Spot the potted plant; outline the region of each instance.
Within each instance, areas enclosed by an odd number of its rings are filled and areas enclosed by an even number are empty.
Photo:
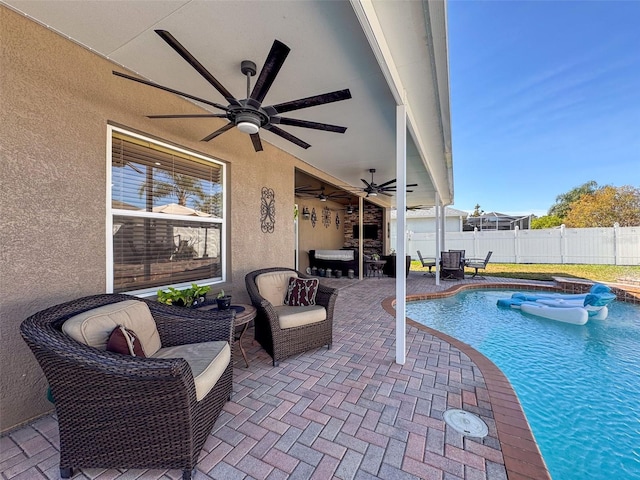
[[[211,287],[206,285],[202,286],[192,283],[191,287],[180,290],[169,286],[168,291],[158,290],[157,295],[157,300],[162,303],[175,306],[194,307],[202,305],[206,299],[206,294],[210,291]]]
[[[224,290],[221,290],[218,295],[216,299],[217,304],[219,310],[227,310],[230,308],[231,304],[231,296],[225,294]]]

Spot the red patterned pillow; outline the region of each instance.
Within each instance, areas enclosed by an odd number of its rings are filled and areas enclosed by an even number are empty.
[[[106,350],[112,352],[139,357],[146,358],[146,356],[141,344],[136,334],[132,330],[128,329],[121,325],[119,325],[111,332],[106,346]]]
[[[305,279],[293,277],[290,277],[289,280],[287,292],[285,299],[285,305],[294,306],[300,306],[315,305],[316,295],[319,283],[318,279]]]

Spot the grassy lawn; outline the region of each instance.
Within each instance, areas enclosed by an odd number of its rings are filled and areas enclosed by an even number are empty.
[[[640,267],[634,266],[590,265],[537,264],[511,264],[489,263],[485,271],[478,272],[490,276],[537,280],[544,280],[551,281],[554,276],[585,279],[594,281],[611,282],[622,282],[633,278],[636,282],[640,281]],[[422,267],[419,261],[412,261],[411,270],[420,271],[429,271]],[[467,269],[466,273],[473,273],[474,269]]]

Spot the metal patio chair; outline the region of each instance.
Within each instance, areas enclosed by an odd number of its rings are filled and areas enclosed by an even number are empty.
[[[468,259],[465,263],[465,267],[476,269],[474,273],[471,278],[477,277],[479,269],[486,269],[486,267],[489,262],[491,256],[493,251],[489,251],[487,255],[484,259],[480,258],[472,258]],[[485,278],[481,276],[480,278]]]
[[[434,258],[430,258],[424,259],[420,251],[418,249],[417,253],[421,262],[423,268],[427,268],[427,266],[429,270],[422,275],[426,275],[428,274],[432,276],[435,276],[431,269],[436,266],[436,259]]]

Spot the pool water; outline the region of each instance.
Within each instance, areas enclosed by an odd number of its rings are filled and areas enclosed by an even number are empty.
[[[617,301],[609,305],[609,315],[605,321],[590,321],[583,327],[523,314],[519,310],[498,308],[497,299],[510,297],[514,291],[476,290],[441,299],[407,303],[407,316],[418,322],[448,334],[472,346],[493,361],[509,379],[519,398],[553,480],[616,479],[640,479],[640,306]]]

